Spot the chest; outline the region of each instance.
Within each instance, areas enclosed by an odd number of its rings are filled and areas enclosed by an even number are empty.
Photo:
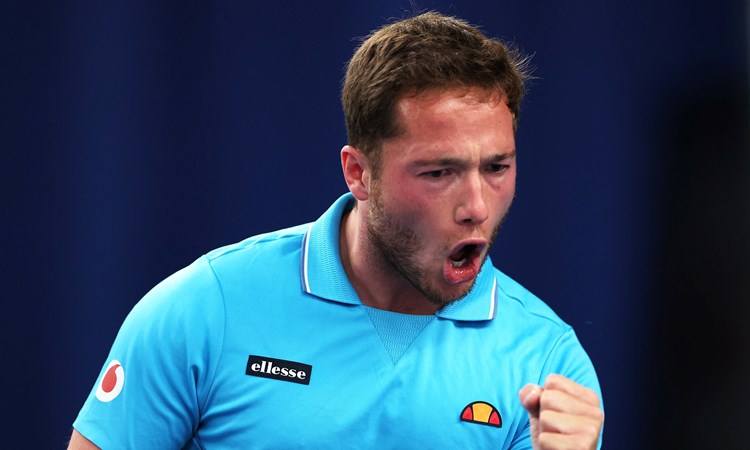
[[[508,448],[526,424],[526,416],[517,399],[517,392],[533,375],[519,359],[523,353],[482,327],[459,327],[451,321],[436,319],[427,325],[394,360],[393,353],[362,307],[338,305],[316,300],[305,307],[256,309],[251,315],[248,311],[229,311],[224,344],[214,380],[202,413],[198,436],[206,448],[368,448],[434,448],[477,447]]]

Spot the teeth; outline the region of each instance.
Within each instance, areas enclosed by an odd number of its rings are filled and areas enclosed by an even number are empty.
[[[453,267],[456,268],[461,267],[466,263],[467,259],[468,258],[464,258],[458,261],[451,261]]]

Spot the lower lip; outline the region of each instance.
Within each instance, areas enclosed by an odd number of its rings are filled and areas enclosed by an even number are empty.
[[[453,285],[460,284],[472,281],[477,275],[479,271],[479,263],[480,259],[477,254],[473,254],[468,259],[464,265],[460,267],[454,267],[451,260],[448,258],[444,263],[444,278],[448,283]]]

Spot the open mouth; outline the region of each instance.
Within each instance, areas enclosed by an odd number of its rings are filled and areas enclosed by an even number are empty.
[[[471,240],[465,240],[452,249],[446,260],[443,271],[446,281],[451,284],[458,284],[471,281],[476,277],[480,270],[481,258],[481,254],[486,246],[486,242],[480,239],[475,239]]]
[[[465,266],[470,258],[474,255],[478,253],[478,244],[469,244],[461,247],[455,252],[449,256],[451,263],[454,268],[459,268]]]

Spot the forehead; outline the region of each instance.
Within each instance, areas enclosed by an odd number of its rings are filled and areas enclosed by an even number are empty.
[[[398,153],[405,157],[404,152],[428,148],[446,150],[450,149],[459,150],[469,149],[473,150],[507,152],[514,150],[514,136],[512,115],[507,105],[506,98],[501,92],[475,89],[453,89],[440,91],[434,90],[401,97],[395,105],[396,120],[400,129],[398,136],[386,143],[385,147],[399,147]]]
[[[476,88],[455,88],[439,90],[435,89],[402,95],[395,104],[395,117],[402,132],[408,132],[408,127],[419,123],[438,120],[449,120],[457,114],[473,114],[478,117],[501,110],[510,112],[507,106],[507,98],[502,91],[493,90],[489,91]]]
[[[501,89],[486,89],[478,87],[470,87],[454,86],[450,87],[431,88],[407,91],[398,97],[396,103],[396,112],[398,113],[400,109],[410,104],[421,103],[427,105],[450,99],[459,100],[469,103],[490,103],[492,104],[501,102],[507,104],[507,97]]]

